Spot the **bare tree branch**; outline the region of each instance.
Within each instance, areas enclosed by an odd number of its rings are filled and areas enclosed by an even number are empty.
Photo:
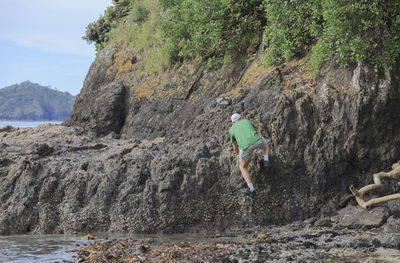
[[[350,186],[350,190],[355,197],[358,204],[365,209],[369,209],[372,205],[396,199],[400,199],[400,193],[385,196],[371,199],[366,202],[363,197],[366,193],[370,191],[379,189],[383,186],[381,180],[382,178],[386,178],[391,179],[397,181],[400,185],[400,161],[392,165],[392,171],[388,172],[380,172],[373,175],[374,184],[367,185],[358,190],[352,185]]]

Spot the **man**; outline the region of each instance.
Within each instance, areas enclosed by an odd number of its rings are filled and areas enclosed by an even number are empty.
[[[250,174],[248,171],[248,164],[249,164],[252,152],[256,149],[264,149],[264,167],[269,167],[270,165],[269,159],[270,151],[269,145],[266,140],[258,130],[254,126],[250,121],[245,119],[241,119],[240,114],[236,113],[231,116],[231,120],[233,124],[229,131],[230,137],[233,147],[234,151],[239,155],[239,165],[242,175],[248,186],[248,188],[240,189],[241,192],[246,195],[254,193],[255,189],[252,183]]]

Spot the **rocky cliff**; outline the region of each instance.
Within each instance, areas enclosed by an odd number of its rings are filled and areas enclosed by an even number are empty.
[[[399,67],[384,73],[369,65],[356,65],[341,69],[333,63],[326,63],[317,82],[313,81],[304,68],[304,60],[270,69],[260,65],[260,54],[236,58],[216,72],[198,62],[189,62],[158,75],[147,74],[142,68],[143,59],[131,49],[122,46],[103,48],[90,69],[69,120],[62,126],[44,126],[31,130],[7,128],[1,131],[0,182],[0,234],[33,232],[48,233],[65,233],[91,231],[140,232],[174,232],[213,229],[225,230],[254,225],[280,224],[319,215],[329,215],[349,203],[349,185],[363,186],[370,181],[372,172],[390,169],[391,164],[400,159],[400,151],[397,146],[400,139],[400,92]],[[230,115],[234,112],[239,112],[258,126],[272,146],[274,167],[267,169],[261,167],[261,154],[254,155],[249,167],[258,193],[254,198],[242,196],[237,189],[244,186],[235,155],[229,142]],[[395,191],[399,189],[389,182],[386,190]]]

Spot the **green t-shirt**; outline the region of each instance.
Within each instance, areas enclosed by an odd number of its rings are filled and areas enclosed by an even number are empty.
[[[229,129],[230,139],[232,143],[236,141],[240,149],[244,150],[245,149],[249,146],[253,144],[262,137],[257,133],[256,129],[252,123],[248,120],[244,119],[237,122]]]

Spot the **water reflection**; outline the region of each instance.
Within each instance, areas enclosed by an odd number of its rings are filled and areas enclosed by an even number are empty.
[[[66,251],[82,246],[88,245],[91,241],[82,239],[83,234],[79,236],[59,235],[27,235],[5,236],[0,236],[0,263],[46,263],[53,263],[57,262],[61,263],[67,261],[77,262],[74,257],[78,254]],[[94,233],[96,241],[114,239],[129,239],[134,240],[151,239],[157,242],[179,242],[183,241],[192,242],[209,242],[234,240],[239,241],[241,240],[236,233],[226,233],[223,235],[215,234],[217,235],[196,234],[192,233],[186,234],[157,234],[153,235],[149,234],[120,234]]]
[[[88,241],[76,236],[54,235],[19,235],[17,236],[0,236],[0,262],[24,263],[33,262],[44,262],[48,263],[61,262],[65,260],[69,260],[73,261],[75,254],[66,251],[77,247],[78,246],[87,245]]]

